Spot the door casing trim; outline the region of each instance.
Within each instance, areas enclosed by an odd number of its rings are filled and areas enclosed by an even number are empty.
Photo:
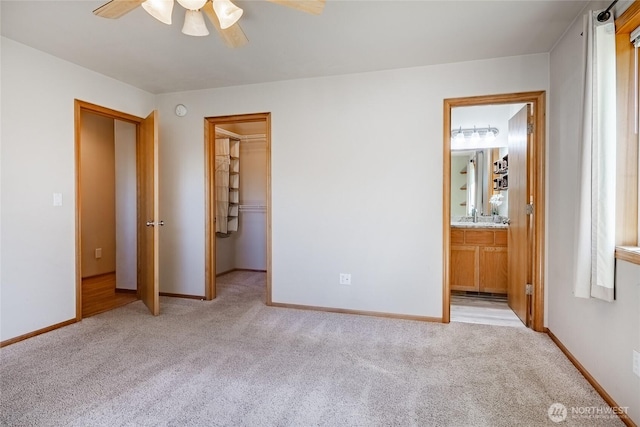
[[[215,258],[216,242],[214,222],[215,218],[215,126],[223,124],[257,122],[265,121],[266,127],[266,247],[267,264],[266,305],[272,305],[272,241],[271,226],[272,222],[271,211],[271,112],[262,113],[244,114],[224,116],[206,117],[204,121],[205,169],[205,300],[211,300],[216,298],[216,276],[215,269],[216,263]]]
[[[532,268],[533,284],[532,309],[532,329],[539,332],[544,332],[544,290],[545,268],[545,214],[546,210],[545,187],[546,117],[546,91],[527,92],[480,96],[445,99],[443,104],[444,108],[443,133],[443,294],[442,323],[450,323],[450,228],[451,160],[450,156],[451,140],[451,109],[456,107],[521,103],[531,103],[534,114],[533,150],[529,150],[528,161],[533,171],[534,178],[531,184],[534,202],[533,264]]]

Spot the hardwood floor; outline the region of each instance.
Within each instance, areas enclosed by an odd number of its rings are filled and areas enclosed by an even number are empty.
[[[87,317],[113,309],[127,304],[137,300],[137,296],[135,291],[116,290],[116,277],[115,272],[82,279],[82,316]]]
[[[471,323],[504,326],[521,327],[525,327],[508,305],[506,296],[488,295],[479,294],[475,295],[463,293],[452,292],[451,297],[451,310],[450,321],[455,322]]]

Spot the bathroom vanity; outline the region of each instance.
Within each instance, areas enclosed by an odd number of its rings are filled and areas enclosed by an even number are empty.
[[[503,294],[507,294],[508,276],[508,255],[507,224],[484,222],[451,222],[451,232],[450,289],[456,291],[468,291]]]

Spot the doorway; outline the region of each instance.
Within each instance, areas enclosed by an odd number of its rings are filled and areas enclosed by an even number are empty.
[[[545,91],[450,99],[444,101],[444,132],[443,275],[443,323],[451,321],[452,290],[462,291],[463,296],[476,291],[483,296],[508,296],[508,304],[525,325],[537,331],[543,331],[544,275],[544,165],[545,139]],[[498,110],[510,109],[514,119],[501,129],[503,142],[509,134],[509,149],[504,143],[492,148],[489,138],[493,141],[498,131],[488,123],[479,122],[472,127],[463,121],[453,120],[456,112],[480,111],[474,107]],[[452,149],[465,149],[460,156],[452,156]],[[501,204],[508,200],[508,209]]]
[[[140,298],[154,315],[159,314],[158,281],[158,227],[164,223],[158,220],[157,177],[157,112],[153,112],[145,119],[75,99],[76,204],[76,320],[123,305]]]
[[[236,271],[266,272],[266,303],[271,305],[271,267],[270,152],[270,113],[251,114],[205,118],[205,148],[206,170],[205,175],[206,205],[205,296],[209,301],[217,297],[216,276]]]

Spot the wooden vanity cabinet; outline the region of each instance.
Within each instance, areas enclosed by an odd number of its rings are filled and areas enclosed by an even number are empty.
[[[458,291],[468,291],[507,294],[508,267],[507,229],[487,229],[477,228],[469,229],[451,228],[451,254],[450,289]]]

